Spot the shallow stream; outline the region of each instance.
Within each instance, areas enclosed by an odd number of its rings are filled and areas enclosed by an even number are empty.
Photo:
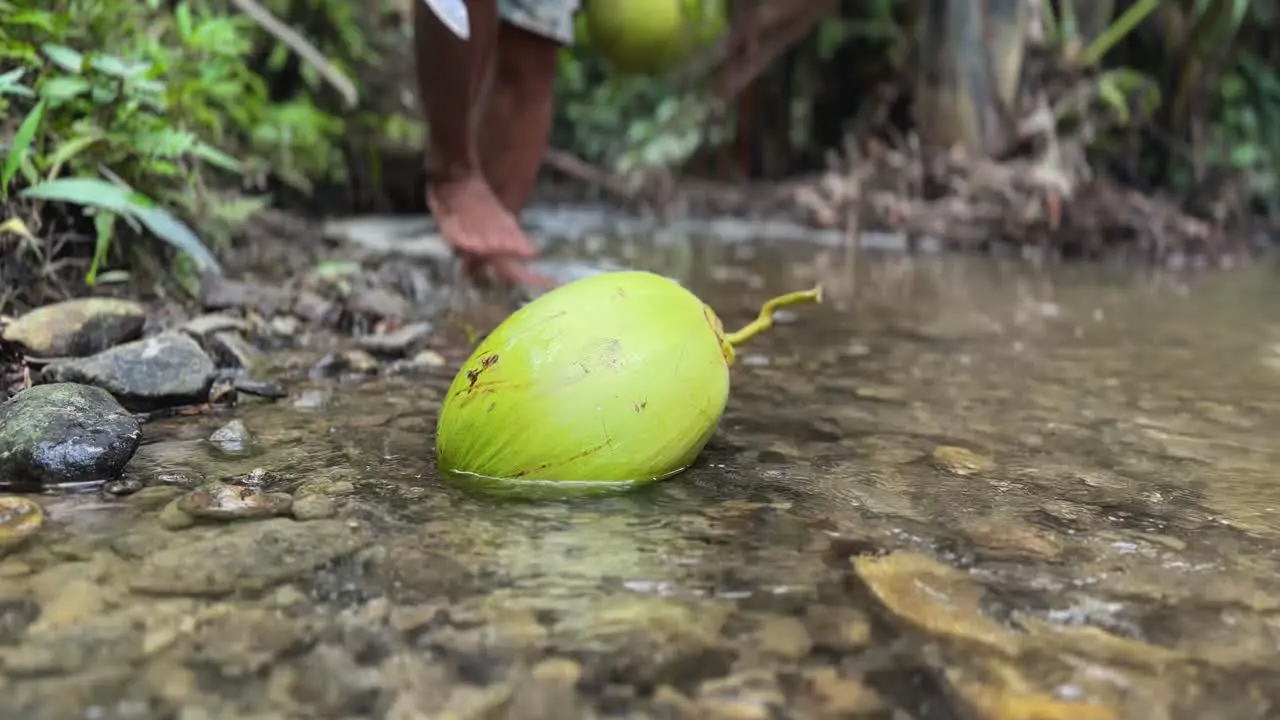
[[[150,423],[128,475],[149,487],[119,499],[97,493],[43,498],[50,519],[38,542],[0,559],[0,718],[593,718],[1135,718],[1264,718],[1280,716],[1280,348],[1280,276],[1270,264],[1197,275],[1092,266],[1053,270],[1017,261],[854,252],[799,243],[599,243],[617,264],[666,272],[691,286],[733,327],[749,320],[766,297],[824,282],[826,303],[799,309],[740,353],[728,414],[698,465],[681,476],[624,497],[534,503],[486,499],[440,483],[432,459],[435,408],[457,365],[431,373],[371,379],[308,379],[316,354],[281,353],[273,359],[291,392],[285,401],[248,401],[233,413]],[[313,520],[244,520],[172,530],[159,509],[198,481],[233,478],[309,497]],[[234,417],[245,422],[252,444],[239,453],[217,450],[206,438]],[[554,248],[551,258],[583,255],[578,244]]]

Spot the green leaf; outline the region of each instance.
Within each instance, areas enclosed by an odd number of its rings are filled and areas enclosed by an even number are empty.
[[[46,161],[51,175],[56,175],[61,166],[90,146],[103,138],[100,134],[93,134],[73,138],[57,145]]]
[[[109,211],[104,211],[96,214],[94,221],[96,234],[94,254],[89,268],[86,275],[86,283],[92,287],[97,283],[98,270],[106,260],[111,245],[114,238],[115,222],[118,216],[114,213]]]
[[[78,76],[61,75],[48,78],[41,86],[41,96],[46,99],[58,103],[73,99],[88,92],[92,87],[88,80]]]
[[[0,196],[7,201],[9,186],[16,172],[29,151],[44,114],[46,106],[45,101],[40,101],[26,116],[16,132],[0,175]]]
[[[82,72],[84,67],[84,57],[82,53],[63,45],[52,43],[47,43],[41,46],[41,51],[50,61],[67,71],[78,74]]]
[[[135,218],[163,241],[191,256],[196,263],[204,269],[217,274],[222,272],[216,259],[193,232],[182,222],[141,194],[97,178],[82,177],[51,180],[26,189],[21,193],[23,197],[95,207],[117,213],[128,218]]]
[[[197,142],[192,151],[194,156],[212,165],[234,173],[242,173],[244,169],[244,163],[224,152],[212,146],[202,142]]]

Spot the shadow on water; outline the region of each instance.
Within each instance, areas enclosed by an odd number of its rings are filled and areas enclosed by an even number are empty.
[[[696,290],[732,327],[751,318],[765,297],[823,282],[826,304],[798,311],[742,351],[722,427],[694,468],[676,478],[620,496],[539,503],[481,497],[439,481],[432,459],[434,413],[451,373],[347,382],[296,379],[290,400],[238,408],[254,439],[249,453],[223,455],[204,440],[230,416],[154,423],[129,472],[152,486],[132,499],[71,498],[51,504],[55,540],[0,560],[0,707],[5,717],[79,717],[90,703],[103,717],[459,717],[700,717],[1264,718],[1280,711],[1280,324],[1280,281],[1267,264],[1218,275],[1181,275],[1102,266],[1049,269],[988,259],[851,252],[832,245],[721,243],[648,238],[595,243],[619,264],[663,271]],[[160,486],[249,476],[268,488],[330,500],[312,521],[271,520],[166,528]],[[591,240],[552,246],[551,262],[581,256]],[[322,528],[293,539],[296,527]]]

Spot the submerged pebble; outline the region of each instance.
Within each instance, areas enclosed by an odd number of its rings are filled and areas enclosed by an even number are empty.
[[[294,500],[289,494],[268,492],[253,488],[215,482],[207,484],[184,495],[176,501],[176,508],[191,517],[218,520],[228,520],[270,517],[289,513]]]
[[[35,500],[18,496],[0,496],[0,553],[16,547],[38,532],[43,525],[45,517],[43,509]]]

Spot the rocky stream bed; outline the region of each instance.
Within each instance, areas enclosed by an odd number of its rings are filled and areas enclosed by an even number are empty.
[[[275,284],[242,278],[207,282],[198,306],[179,308],[108,298],[67,301],[10,320],[2,339],[23,350],[30,384],[0,406],[0,718],[492,718],[564,720],[571,718],[902,718],[1087,719],[1268,718],[1280,713],[1280,378],[1279,282],[1265,262],[1221,273],[1181,274],[1095,266],[1049,269],[1012,261],[850,250],[826,242],[689,242],[684,236],[582,237],[549,246],[548,262],[570,275],[591,270],[574,259],[596,251],[595,267],[641,267],[667,273],[696,289],[732,326],[752,316],[762,298],[823,281],[825,305],[792,313],[739,357],[728,415],[699,464],[683,475],[628,496],[548,502],[500,501],[442,483],[431,461],[437,403],[474,337],[511,307],[451,288],[432,267],[440,247],[349,231],[342,261],[377,270]]]

